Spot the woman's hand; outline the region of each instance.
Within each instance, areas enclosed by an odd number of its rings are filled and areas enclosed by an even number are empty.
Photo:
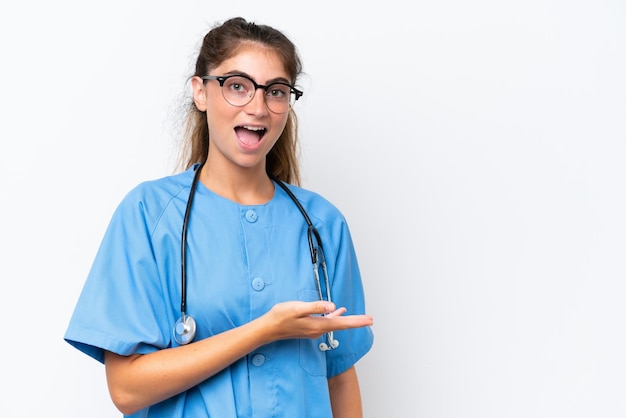
[[[373,325],[373,318],[368,315],[344,315],[346,308],[337,308],[332,302],[320,301],[310,302],[290,301],[275,304],[270,311],[258,319],[266,328],[267,342],[278,340],[294,338],[316,338],[329,332]]]

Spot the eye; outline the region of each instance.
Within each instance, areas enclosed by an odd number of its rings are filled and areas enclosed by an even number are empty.
[[[266,96],[274,100],[286,100],[289,96],[291,92],[291,87],[283,84],[273,84],[268,86]]]
[[[252,89],[252,83],[248,80],[242,77],[232,77],[227,79],[224,86],[230,91],[240,94],[245,95],[249,93]]]

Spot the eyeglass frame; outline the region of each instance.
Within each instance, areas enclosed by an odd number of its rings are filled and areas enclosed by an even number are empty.
[[[267,85],[259,84],[249,76],[241,74],[229,74],[231,75],[219,76],[211,76],[213,75],[202,76],[201,79],[205,81],[212,80],[218,81],[219,84],[222,90],[222,95],[228,104],[237,107],[242,107],[247,105],[254,99],[256,92],[259,88],[263,90],[267,93],[268,89],[272,86],[278,84],[286,86],[290,88],[290,94],[294,94],[294,104],[303,94],[303,92],[294,86],[282,81],[273,82]],[[226,80],[233,77],[240,77],[249,80],[254,85],[254,93],[250,98],[248,102],[240,105],[236,105],[227,100],[224,94],[223,88]],[[288,109],[284,112],[276,112],[267,105],[267,101],[264,102],[272,112],[280,114],[288,112],[293,107],[293,103],[289,103]]]

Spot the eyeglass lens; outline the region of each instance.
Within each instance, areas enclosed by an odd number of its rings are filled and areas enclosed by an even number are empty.
[[[244,77],[236,76],[232,76],[225,80],[222,87],[222,93],[225,100],[233,106],[243,106],[252,101],[257,89],[252,81]],[[265,101],[269,109],[276,113],[284,113],[288,111],[295,101],[295,97],[290,86],[280,83],[274,83],[262,89],[265,96]]]

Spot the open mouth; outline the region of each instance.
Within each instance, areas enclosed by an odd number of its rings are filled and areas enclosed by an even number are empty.
[[[266,129],[262,127],[248,126],[239,126],[234,129],[238,138],[241,143],[251,146],[257,144],[262,139],[266,132]]]

